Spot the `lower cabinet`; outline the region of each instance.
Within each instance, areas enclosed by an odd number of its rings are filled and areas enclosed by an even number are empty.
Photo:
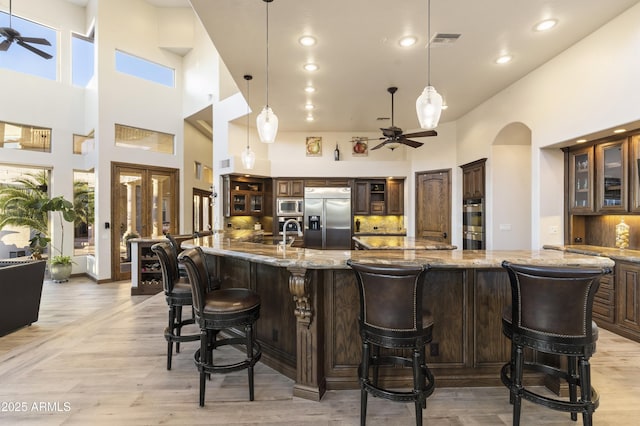
[[[621,328],[631,331],[636,336],[634,340],[640,340],[640,264],[621,261],[616,261],[616,283],[617,289],[616,293],[617,297],[616,310],[616,324]]]
[[[609,324],[613,324],[615,321],[615,288],[614,284],[615,280],[614,275],[606,275],[601,278],[599,288],[595,295],[593,306],[593,319],[597,321],[599,324],[603,321]]]

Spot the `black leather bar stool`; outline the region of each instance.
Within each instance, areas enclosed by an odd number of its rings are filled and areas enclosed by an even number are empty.
[[[169,307],[168,320],[168,325],[164,331],[164,336],[168,343],[167,348],[167,370],[171,369],[173,346],[175,342],[176,349],[176,353],[180,352],[180,342],[195,341],[199,339],[199,334],[182,335],[181,332],[183,326],[195,323],[192,305],[192,295],[191,286],[187,279],[178,277],[177,258],[172,249],[170,242],[161,242],[153,245],[150,249],[157,255],[161,267],[162,275],[163,288],[166,300]],[[188,306],[192,314],[190,319],[182,320],[182,306]]]
[[[175,238],[171,235],[167,233],[165,236],[169,241],[172,254],[176,259],[176,270],[179,277],[183,278],[187,278],[186,270],[184,268],[177,260],[178,254],[181,252],[180,245]]]
[[[250,289],[242,288],[219,289],[219,280],[211,278],[207,267],[205,255],[199,247],[183,251],[179,256],[179,260],[186,268],[191,285],[193,295],[196,320],[200,328],[200,347],[194,355],[195,363],[200,374],[200,395],[199,402],[200,406],[204,406],[206,377],[211,373],[225,373],[248,368],[248,374],[250,401],[254,401],[254,383],[253,372],[254,366],[261,357],[261,348],[254,336],[253,326],[260,314],[260,296]],[[215,364],[213,358],[213,350],[224,345],[243,345],[246,350],[246,357],[238,362],[227,364]],[[219,332],[231,328],[244,328],[245,337],[229,337],[217,339]],[[206,291],[212,284],[216,285],[211,291]]]
[[[425,361],[425,346],[432,341],[433,320],[430,312],[423,310],[423,287],[428,267],[415,266],[366,264],[350,261],[346,262],[355,272],[360,299],[359,329],[362,340],[362,359],[359,368],[359,377],[361,389],[361,425],[366,425],[367,397],[368,393],[378,397],[396,401],[415,401],[416,425],[422,425],[422,411],[426,406],[426,399],[433,393],[435,381]],[[379,365],[392,365],[410,366],[413,370],[413,388],[408,391],[385,389],[378,384]],[[380,355],[380,347],[395,349],[412,349],[411,358],[398,355]],[[373,379],[369,375],[369,369],[373,368]]]
[[[510,391],[510,401],[513,405],[513,425],[519,425],[522,398],[555,410],[570,412],[572,420],[577,420],[577,413],[582,413],[583,425],[592,425],[592,416],[599,404],[599,395],[592,386],[589,359],[596,350],[598,331],[597,325],[592,320],[592,305],[602,274],[612,273],[610,268],[550,267],[511,264],[505,261],[502,265],[509,274],[512,296],[512,305],[505,308],[502,319],[503,332],[511,341],[511,361],[503,366],[500,379]],[[532,391],[523,384],[523,370],[537,371],[567,381],[569,388],[569,398],[551,398]],[[524,348],[544,353],[567,357],[567,370],[538,360],[524,361]],[[577,398],[577,387],[580,387],[580,399]]]

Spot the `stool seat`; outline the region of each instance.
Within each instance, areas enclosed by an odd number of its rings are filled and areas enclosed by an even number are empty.
[[[511,340],[511,360],[501,368],[501,380],[510,392],[510,401],[513,405],[513,426],[520,425],[521,403],[522,398],[552,409],[571,413],[571,420],[577,420],[577,414],[581,412],[584,426],[592,426],[592,415],[599,405],[599,395],[592,385],[589,359],[595,352],[599,329],[592,319],[593,301],[602,275],[611,273],[611,268],[586,268],[570,266],[560,267],[547,267],[527,265],[518,265],[505,261],[502,265],[507,271],[510,281],[512,304],[504,309],[502,316],[502,329],[504,335]],[[569,399],[553,398],[532,391],[523,381],[524,370],[541,373],[567,382],[569,389]],[[554,355],[562,361],[566,356],[566,368],[547,361],[548,357],[536,357],[531,361],[525,360],[524,353],[525,347],[546,354]],[[580,387],[580,399],[576,396]]]
[[[175,297],[187,297],[192,298],[191,284],[189,282],[187,278],[181,277],[176,281],[174,285],[173,290],[170,296]]]
[[[203,317],[206,319],[208,315],[243,314],[247,311],[256,308],[260,306],[260,298],[256,293],[250,290],[242,288],[231,288],[211,291],[206,295],[203,313]]]

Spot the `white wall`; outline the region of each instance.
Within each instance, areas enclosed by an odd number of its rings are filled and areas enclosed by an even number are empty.
[[[189,148],[184,150],[184,172],[182,181],[184,190],[183,198],[184,214],[181,226],[180,233],[190,233],[194,232],[192,220],[193,216],[192,189],[195,188],[210,191],[210,184],[203,179],[205,179],[204,172],[201,179],[196,179],[194,171],[194,164],[196,161],[209,168],[213,168],[213,146],[211,141],[194,127],[187,122],[184,122],[184,136],[185,146]]]
[[[457,122],[458,139],[457,154],[459,163],[490,156],[493,141],[501,129],[510,123],[521,122],[531,129],[532,147],[532,248],[540,248],[543,244],[556,243],[563,233],[563,186],[561,185],[564,167],[560,150],[540,150],[545,147],[583,135],[640,119],[640,97],[633,95],[640,91],[640,25],[640,3],[566,51],[476,108]],[[508,208],[510,200],[507,195],[488,191],[488,201],[495,209]],[[555,227],[559,227],[560,233],[551,232]],[[492,162],[488,161],[487,168],[492,167]]]

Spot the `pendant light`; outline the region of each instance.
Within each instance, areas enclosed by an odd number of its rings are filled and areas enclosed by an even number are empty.
[[[241,159],[243,166],[247,169],[253,169],[255,162],[255,153],[251,150],[250,146],[249,125],[249,117],[250,111],[249,102],[250,98],[249,85],[249,81],[252,80],[252,75],[244,75],[244,79],[246,80],[247,84],[247,131],[247,142],[245,150],[241,153]]]
[[[416,109],[421,129],[432,130],[436,128],[441,114],[443,101],[442,97],[432,85],[431,87],[430,76],[430,67],[431,63],[430,52],[431,37],[430,24],[431,13],[430,6],[431,1],[428,0],[428,23],[427,32],[428,42],[427,46],[428,58],[428,71],[427,75],[428,79],[427,85],[416,101]]]
[[[266,104],[257,118],[257,128],[260,140],[264,143],[274,143],[278,128],[278,118],[270,107],[269,104],[269,17],[268,13],[269,5],[273,0],[263,0],[266,4]]]

